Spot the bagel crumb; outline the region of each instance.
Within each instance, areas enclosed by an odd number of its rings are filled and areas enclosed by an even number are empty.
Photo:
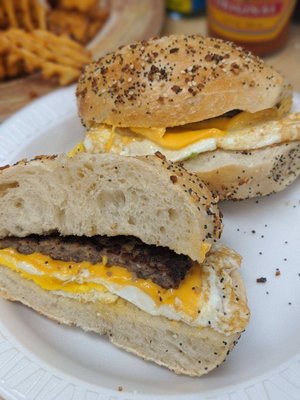
[[[258,283],[266,283],[267,282],[267,278],[265,277],[259,277],[261,278],[257,278],[256,281]]]

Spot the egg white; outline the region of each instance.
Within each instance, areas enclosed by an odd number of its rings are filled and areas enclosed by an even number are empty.
[[[215,139],[205,139],[185,147],[179,150],[169,150],[155,143],[148,139],[133,134],[131,137],[133,139],[128,144],[123,139],[123,135],[119,133],[120,131],[116,130],[113,143],[109,150],[111,152],[126,156],[141,156],[156,153],[154,152],[159,151],[165,155],[169,160],[174,162],[183,160],[191,157],[193,154],[196,155],[203,152],[216,150],[217,146],[217,143]],[[111,134],[111,130],[107,128],[102,129],[94,129],[88,132],[83,140],[83,144],[86,151],[94,154],[106,152],[106,145],[108,142]]]
[[[181,161],[194,157],[202,153],[216,150],[217,148],[227,150],[238,151],[253,150],[288,141],[300,140],[300,113],[296,113],[280,119],[270,120],[249,124],[246,126],[229,129],[224,136],[205,138],[183,148],[178,150],[170,150],[161,146],[142,136],[134,134],[128,129],[121,129],[117,128],[114,130],[113,139],[108,148],[108,143],[111,139],[112,127],[102,125],[87,131],[83,144],[86,151],[92,153],[112,152],[127,156],[137,156],[153,154],[158,150],[165,155],[169,160],[174,162]]]
[[[107,303],[111,303],[117,300],[118,297],[122,298],[133,304],[137,307],[151,315],[156,316],[162,316],[175,321],[181,321],[187,324],[198,327],[210,327],[221,333],[228,334],[232,334],[232,328],[230,325],[230,321],[233,311],[229,295],[223,298],[224,292],[224,287],[228,287],[229,293],[231,289],[232,283],[229,274],[223,274],[222,286],[220,283],[220,276],[217,271],[204,265],[204,275],[208,278],[203,280],[202,295],[198,296],[198,307],[201,312],[195,320],[183,311],[178,309],[175,304],[165,305],[157,305],[151,297],[140,289],[131,285],[125,286],[112,283],[105,279],[100,277],[96,278],[90,278],[89,270],[83,270],[79,275],[66,275],[55,272],[50,275],[65,284],[71,282],[80,284],[87,283],[93,283],[102,285],[107,291],[103,291],[94,289],[90,292],[81,294],[58,290],[52,291],[62,296],[79,300],[90,301],[101,301]],[[46,274],[27,262],[16,262],[17,269],[33,276],[45,276]],[[203,293],[207,294],[207,301],[203,302]],[[239,266],[234,264],[233,268]]]

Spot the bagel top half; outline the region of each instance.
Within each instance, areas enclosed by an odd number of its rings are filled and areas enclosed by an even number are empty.
[[[236,110],[254,113],[277,106],[286,98],[290,96],[284,78],[277,72],[259,58],[232,43],[213,38],[197,36],[172,35],[167,37],[157,38],[125,46],[113,53],[105,56],[86,67],[79,81],[77,90],[79,113],[84,124],[89,127],[93,124],[104,124],[120,127],[163,128],[178,126],[201,121],[223,115],[230,111]]]

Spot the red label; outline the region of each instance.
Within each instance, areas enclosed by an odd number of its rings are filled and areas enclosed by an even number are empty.
[[[283,5],[283,1],[260,1],[250,2],[253,4],[249,4],[249,1],[243,0],[208,0],[213,3],[216,8],[234,15],[248,17],[255,17],[253,18],[262,17],[271,17],[277,15],[282,11]]]

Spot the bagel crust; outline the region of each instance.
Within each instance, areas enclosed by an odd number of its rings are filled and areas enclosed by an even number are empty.
[[[283,190],[295,180],[300,174],[300,141],[293,141],[266,147],[260,149],[245,151],[237,151],[219,150],[203,153],[192,159],[184,162],[184,167],[196,174],[202,179],[214,194],[219,196],[220,200],[242,200],[259,196],[263,196]]]
[[[259,58],[232,43],[217,39],[198,36],[173,35],[168,37],[156,38],[129,45],[101,58],[86,67],[78,83],[77,92],[79,111],[83,123],[88,127],[93,123],[102,123],[122,127],[172,127],[219,116],[231,110],[240,110],[254,112],[274,107],[287,95],[284,78]]]

